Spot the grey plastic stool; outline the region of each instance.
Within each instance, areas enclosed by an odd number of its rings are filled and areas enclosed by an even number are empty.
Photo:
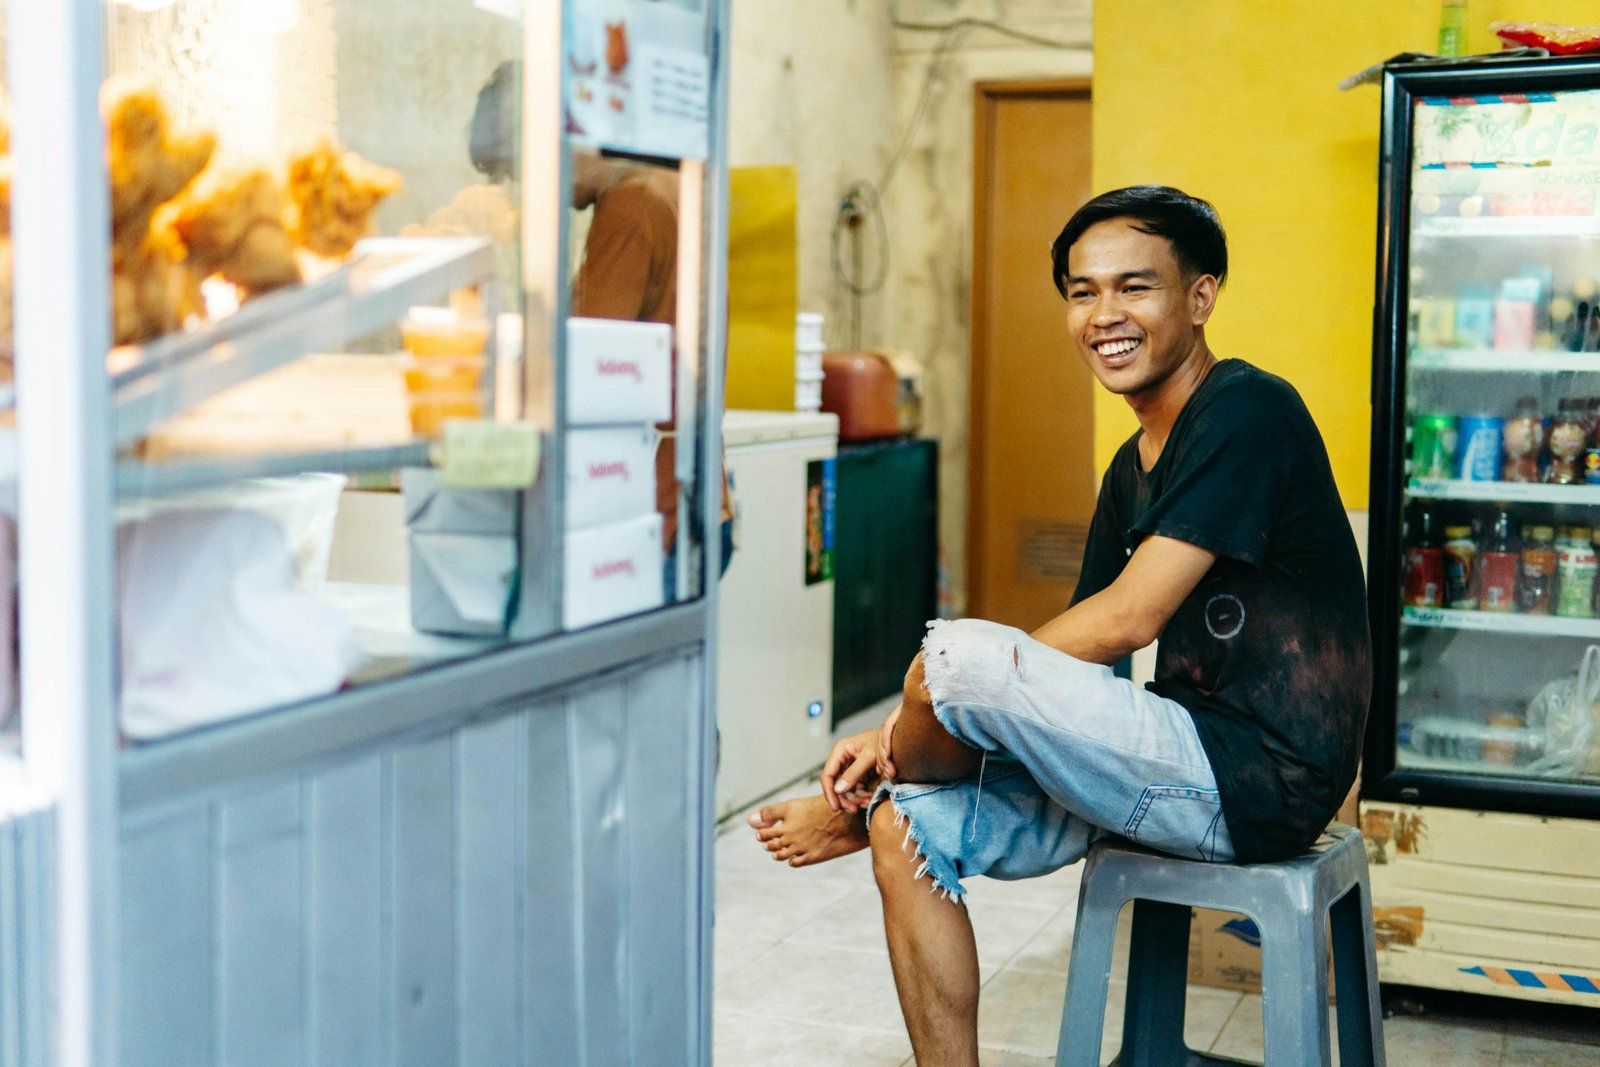
[[[1328,1021],[1328,932],[1331,923],[1341,1067],[1385,1066],[1366,856],[1360,833],[1336,823],[1303,855],[1284,862],[1248,865],[1204,863],[1153,852],[1114,837],[1097,843],[1090,851],[1082,881],[1056,1064],[1060,1067],[1098,1067],[1117,918],[1125,903],[1135,901],[1120,1067],[1165,1067],[1238,1063],[1188,1050],[1183,1039],[1190,906],[1241,912],[1255,920],[1261,932],[1266,1063],[1274,1067],[1331,1064]]]

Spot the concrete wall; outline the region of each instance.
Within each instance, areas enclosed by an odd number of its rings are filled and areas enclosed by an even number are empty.
[[[887,0],[818,0],[798,5],[780,0],[735,0],[732,13],[730,131],[731,166],[793,165],[798,171],[798,308],[827,315],[829,342],[839,347],[847,343],[848,300],[845,290],[835,282],[831,266],[830,236],[841,197],[856,179],[877,180],[886,161],[895,123],[893,71],[889,60],[892,45]],[[868,300],[862,306],[862,339],[865,344],[888,344],[882,300]]]
[[[925,112],[889,192],[893,261],[888,299],[890,343],[910,351],[924,369],[924,432],[940,437],[940,538],[950,576],[956,613],[964,611],[967,496],[969,344],[973,186],[973,97],[975,84],[983,81],[1084,78],[1092,73],[1090,0],[904,0],[897,6],[902,23],[940,24],[959,18],[989,19],[1057,43],[1027,43],[977,25],[963,30],[940,61],[941,32],[897,28],[893,59],[897,128],[905,128],[926,84],[929,94]]]

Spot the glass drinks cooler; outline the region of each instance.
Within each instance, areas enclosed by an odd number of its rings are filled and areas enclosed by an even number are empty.
[[[1385,980],[1599,1004],[1592,965],[1599,942],[1568,937],[1593,925],[1599,896],[1590,841],[1600,809],[1600,607],[1595,545],[1600,539],[1600,64],[1592,60],[1484,60],[1388,67],[1385,74],[1375,330],[1369,593],[1375,653],[1375,686],[1362,774],[1364,824],[1371,852]]]

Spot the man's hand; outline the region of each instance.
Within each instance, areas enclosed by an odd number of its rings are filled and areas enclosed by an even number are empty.
[[[823,768],[820,778],[823,796],[833,812],[846,811],[855,814],[871,797],[871,786],[876,785],[878,754],[879,730],[870,730],[841,740],[836,744]]]
[[[903,709],[903,705],[897,705],[887,718],[879,730],[876,769],[878,776],[883,779],[892,780],[897,776],[891,753],[892,733]]]

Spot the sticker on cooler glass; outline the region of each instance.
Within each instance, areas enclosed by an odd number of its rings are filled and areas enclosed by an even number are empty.
[[[808,461],[805,510],[805,528],[804,581],[807,586],[833,579],[835,519],[836,460],[830,459]]]
[[[1231,594],[1219,594],[1212,597],[1207,603],[1204,614],[1206,625],[1212,636],[1220,640],[1231,640],[1241,632],[1246,616],[1245,608],[1239,598]]]

